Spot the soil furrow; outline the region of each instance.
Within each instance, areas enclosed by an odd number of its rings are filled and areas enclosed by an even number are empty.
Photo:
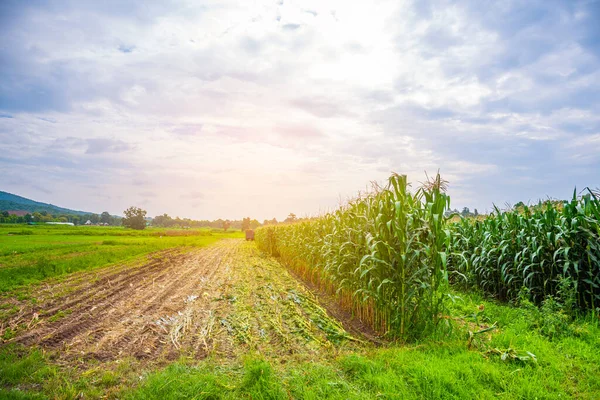
[[[65,357],[82,355],[102,360],[113,359],[126,355],[142,358],[174,357],[179,347],[191,343],[187,336],[194,336],[198,321],[189,322],[186,331],[175,326],[160,326],[157,322],[162,318],[167,322],[177,324],[178,313],[187,307],[193,309],[190,315],[200,317],[200,310],[207,310],[211,305],[211,292],[217,286],[219,271],[237,243],[223,243],[183,254],[172,251],[167,252],[143,265],[128,269],[119,267],[88,275],[96,277],[92,283],[79,282],[81,278],[58,283],[48,291],[67,295],[55,297],[28,313],[39,312],[44,321],[18,337],[14,341],[28,345],[36,344],[46,348],[61,348]],[[61,312],[68,313],[53,322],[46,318]],[[182,336],[174,342],[170,336],[173,331]],[[195,304],[185,304],[190,299]]]

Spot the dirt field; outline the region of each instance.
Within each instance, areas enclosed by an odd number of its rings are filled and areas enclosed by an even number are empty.
[[[334,319],[330,318],[311,293],[274,261],[261,256],[253,245],[239,240],[225,240],[208,247],[185,253],[170,250],[155,254],[146,261],[135,266],[117,265],[93,272],[75,274],[65,281],[39,287],[35,304],[23,303],[20,311],[7,324],[19,328],[17,336],[10,341],[56,351],[57,358],[65,360],[114,360],[127,357],[150,361],[175,359],[183,354],[201,359],[210,354],[225,357],[233,357],[250,349],[273,355],[316,354],[332,345],[358,342]]]

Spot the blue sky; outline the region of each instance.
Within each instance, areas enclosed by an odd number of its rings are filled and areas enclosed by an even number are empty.
[[[576,188],[600,186],[600,1],[397,1],[385,2],[311,1],[196,2],[180,1],[71,1],[3,1],[0,5],[0,190],[71,208],[119,214],[130,205],[142,206],[152,215],[165,213],[196,218],[284,218],[287,214],[314,215],[331,209],[375,181],[383,182],[392,171],[408,174],[414,185],[438,170],[450,183],[452,206],[490,210],[493,203],[502,205],[545,198],[568,198]]]

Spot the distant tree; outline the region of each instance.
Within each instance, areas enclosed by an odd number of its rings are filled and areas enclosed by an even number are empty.
[[[100,222],[103,223],[109,224],[110,222],[111,217],[110,214],[106,211],[104,211],[100,216]]]
[[[474,213],[473,211],[474,216],[476,216],[476,218],[479,214],[477,209],[474,209]]]
[[[152,224],[154,226],[163,227],[167,227],[172,226],[175,222],[172,218],[165,213],[165,214],[157,216],[153,219]]]
[[[241,231],[244,232],[250,229],[250,225],[251,221],[250,217],[246,217],[248,218],[243,218],[241,226]]]
[[[3,217],[8,218],[9,216],[9,215],[8,211],[3,211],[2,214]]]
[[[284,222],[288,223],[295,222],[297,219],[296,215],[294,213],[290,213],[287,218],[286,218]]]
[[[464,207],[461,213],[462,216],[464,217],[468,217],[470,215],[470,211],[468,207]]]
[[[222,226],[224,231],[226,232],[229,228],[231,226],[231,222],[229,220],[225,220],[224,222],[223,220]]]
[[[123,226],[133,229],[141,230],[145,229],[146,225],[145,217],[147,213],[146,211],[140,208],[132,206],[123,212],[125,216],[122,220]]]
[[[27,222],[28,223],[33,221],[33,216],[29,213],[24,216],[25,222]]]
[[[259,221],[255,219],[252,219],[250,222],[250,229],[254,229],[253,230],[257,228],[261,225]]]

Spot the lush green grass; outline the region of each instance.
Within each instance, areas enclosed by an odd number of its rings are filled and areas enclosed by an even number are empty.
[[[581,317],[550,339],[540,328],[546,317],[528,307],[513,307],[483,300],[478,295],[461,295],[451,307],[453,329],[423,342],[406,346],[392,344],[382,348],[367,346],[358,351],[338,353],[332,350],[310,361],[297,362],[297,358],[273,357],[253,353],[234,360],[215,358],[200,361],[184,359],[158,370],[142,370],[125,360],[107,365],[87,365],[87,370],[53,365],[50,355],[31,349],[22,353],[15,347],[0,349],[0,385],[6,390],[0,394],[14,398],[33,398],[40,394],[53,398],[74,398],[79,392],[92,399],[106,394],[125,399],[173,399],[186,398],[209,399],[371,399],[437,399],[496,398],[509,399],[600,398],[600,351],[600,330],[598,322]],[[480,329],[475,323],[498,326],[488,334],[476,334],[469,347],[468,332]],[[509,354],[527,354],[534,354],[536,361],[513,358]],[[504,361],[501,355],[504,351],[508,355]]]
[[[131,259],[144,254],[175,247],[184,247],[205,246],[225,237],[242,237],[241,232],[233,231],[226,233],[203,229],[174,230],[153,228],[138,231],[117,227],[95,227],[36,225],[32,226],[14,225],[0,225],[0,292],[7,292],[22,286],[41,281],[50,277],[63,275],[82,270],[87,270]]]

